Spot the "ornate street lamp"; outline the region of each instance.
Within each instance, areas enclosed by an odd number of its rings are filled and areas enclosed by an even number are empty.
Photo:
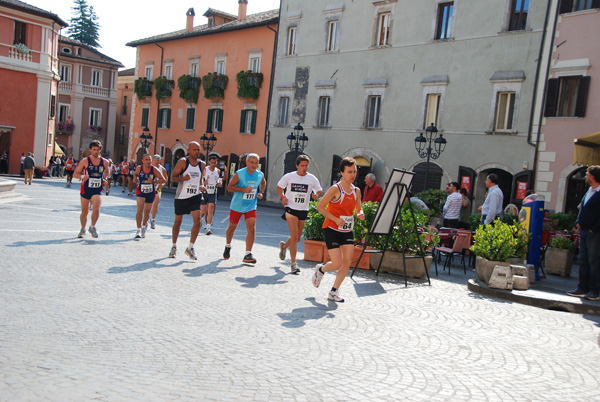
[[[140,136],[141,141],[140,143],[147,153],[147,151],[148,145],[149,147],[150,142],[153,138],[148,127],[146,125],[143,130],[142,134]]]
[[[305,148],[309,139],[303,131],[303,127],[298,123],[294,128],[292,132],[287,136],[287,141],[290,151],[295,151],[296,155],[304,151]]]
[[[428,178],[430,162],[430,159],[437,159],[441,155],[445,148],[447,142],[441,133],[437,136],[438,131],[433,122],[425,131],[425,137],[422,132],[415,139],[415,147],[418,153],[421,158],[427,158],[425,180],[425,190],[428,189]],[[431,146],[433,141],[433,147]]]
[[[213,150],[216,145],[217,139],[211,131],[209,131],[201,136],[200,139],[200,143],[202,148],[207,154]],[[211,135],[209,138],[207,135],[209,132]]]

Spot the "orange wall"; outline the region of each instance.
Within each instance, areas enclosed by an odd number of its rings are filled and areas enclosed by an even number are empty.
[[[163,60],[173,60],[173,78],[176,82],[182,74],[189,74],[190,57],[199,56],[199,76],[202,77],[215,69],[215,54],[227,53],[225,73],[229,79],[223,102],[223,129],[221,133],[214,133],[218,140],[214,151],[224,156],[232,153],[240,155],[251,151],[265,157],[266,150],[264,138],[275,33],[265,26],[174,41],[158,43],[164,48]],[[179,89],[175,88],[173,95],[168,101],[171,109],[171,129],[158,129],[157,151],[162,143],[167,148],[175,146],[177,138],[184,143],[198,140],[206,132],[208,111],[211,107],[211,100],[204,98],[204,91],[201,87],[196,111],[195,130],[185,130],[186,103],[179,97]],[[235,77],[238,72],[248,70],[249,60],[249,50],[262,49],[260,71],[264,76],[259,98],[256,102],[257,115],[256,130],[253,135],[240,134],[240,118],[244,103],[252,100],[242,100],[237,97],[237,85]],[[152,44],[140,47],[138,67],[138,76],[144,76],[146,62],[153,62],[153,79],[160,75],[161,48]],[[147,99],[142,104],[136,97],[135,123],[132,131],[138,135],[142,133],[141,125],[142,105],[147,105]],[[153,93],[150,103],[150,112],[149,127],[154,138],[157,115],[157,101]],[[132,155],[140,140],[134,136],[134,142],[131,149]],[[183,118],[178,118],[179,108],[183,109]]]

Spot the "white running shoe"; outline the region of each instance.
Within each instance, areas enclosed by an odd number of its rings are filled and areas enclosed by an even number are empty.
[[[286,250],[284,247],[285,243],[284,241],[280,241],[279,244],[279,257],[281,261],[285,260],[286,256]]]
[[[144,238],[145,238],[145,235],[147,230],[147,226],[143,226],[141,230],[141,237]]]
[[[205,234],[206,235],[211,235],[212,233],[211,228],[207,228]]]
[[[96,228],[94,226],[90,226],[88,230],[90,234],[91,234],[93,238],[98,238],[98,234]]]
[[[328,300],[334,301],[337,302],[344,302],[344,299],[339,296],[339,290],[334,291],[330,291],[328,295]]]
[[[141,234],[141,230],[139,229],[137,229],[136,232],[135,239],[138,240],[142,238]]]
[[[187,254],[191,260],[197,260],[197,258],[194,251],[194,248],[190,249],[191,248],[186,248],[185,252],[186,256]]]
[[[298,267],[296,262],[295,262],[291,264],[291,273],[294,274],[298,274],[300,273],[300,269]]]
[[[320,270],[324,265],[325,264],[317,264],[315,268],[315,272],[312,278],[312,283],[314,287],[318,288],[324,275]]]
[[[155,229],[156,228],[155,223],[155,219],[151,219],[150,223],[151,227],[151,229]]]
[[[86,232],[85,228],[82,228],[79,233],[77,237],[79,238],[83,238],[84,237]]]
[[[172,247],[169,253],[168,257],[171,258],[176,258],[176,252],[177,248],[176,247]]]

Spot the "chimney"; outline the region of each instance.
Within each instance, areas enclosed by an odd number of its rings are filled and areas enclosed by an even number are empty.
[[[186,32],[192,32],[193,30],[193,22],[195,14],[194,9],[192,8],[190,8],[186,13],[187,18],[186,23]]]
[[[244,20],[246,19],[247,9],[248,0],[238,0],[239,7],[238,10],[238,20]]]

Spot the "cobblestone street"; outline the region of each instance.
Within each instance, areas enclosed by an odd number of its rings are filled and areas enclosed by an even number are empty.
[[[192,220],[186,216],[178,243],[178,258],[169,259],[173,213],[173,194],[164,194],[155,230],[149,229],[145,239],[135,241],[135,197],[127,197],[118,186],[104,198],[98,228],[99,238],[78,239],[80,200],[76,183],[68,190],[61,179],[43,179],[25,187],[20,181],[15,190],[24,197],[0,203],[0,401],[118,401],[122,400],[159,401],[279,401],[600,401],[600,378],[598,374],[600,318],[535,308],[489,298],[468,291],[466,283],[475,273],[455,269],[428,282],[411,280],[407,289],[402,278],[365,271],[345,280],[340,291],[346,303],[328,302],[326,296],[335,276],[327,274],[318,290],[311,283],[314,264],[299,259],[300,275],[289,275],[289,260],[279,261],[277,245],[288,230],[277,209],[259,207],[255,266],[242,263],[246,227],[241,223],[234,239],[231,260],[222,260],[229,202],[218,202],[212,237],[201,232],[196,244],[197,262],[184,255]]]

